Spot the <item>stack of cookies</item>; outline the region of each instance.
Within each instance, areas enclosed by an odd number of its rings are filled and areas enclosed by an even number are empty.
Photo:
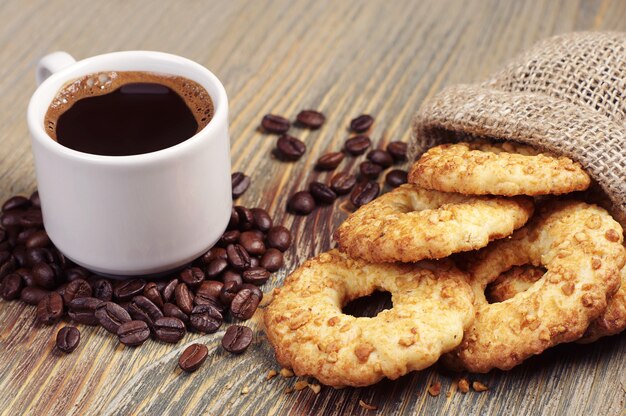
[[[509,142],[493,143],[477,141],[437,146],[429,150],[412,166],[408,183],[380,197],[351,214],[334,235],[340,247],[309,260],[291,274],[281,288],[276,289],[264,313],[266,331],[280,364],[301,376],[311,376],[332,387],[371,385],[385,377],[395,379],[413,370],[424,369],[441,359],[449,368],[483,373],[495,368],[507,370],[557,344],[576,341],[588,342],[623,331],[626,325],[626,257],[621,226],[604,208],[581,201],[579,194],[590,186],[591,179],[578,163]],[[376,291],[391,292],[393,307],[371,318],[343,314],[342,307],[352,300]]]

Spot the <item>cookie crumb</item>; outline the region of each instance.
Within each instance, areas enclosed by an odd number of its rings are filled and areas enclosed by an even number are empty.
[[[232,383],[228,383],[225,387],[226,390],[230,390],[232,387]]]
[[[363,408],[367,410],[377,410],[377,406],[371,405],[366,403],[362,400],[359,400],[359,405]]]
[[[305,380],[300,380],[295,383],[294,387],[296,391],[299,391],[304,389],[308,386],[308,382]]]
[[[478,381],[474,381],[472,384],[472,388],[477,392],[482,392],[488,390],[488,387],[484,384]]]
[[[290,394],[295,390],[291,387],[287,387],[286,389],[285,387],[284,394]]]
[[[290,378],[294,376],[294,374],[292,370],[286,368],[282,368],[280,371],[280,375],[285,378]]]
[[[266,378],[266,380],[269,380],[273,378],[279,374],[274,370],[270,370],[267,375]]]
[[[435,397],[439,395],[441,391],[441,383],[437,381],[432,384],[431,385],[428,389],[428,393],[432,396]]]
[[[461,391],[463,393],[467,393],[469,390],[469,382],[467,379],[463,378],[462,378],[460,379],[459,379],[457,384],[459,391]]]
[[[242,395],[247,394],[249,393],[249,389],[248,386],[244,386],[241,391],[241,393]]]
[[[318,394],[321,390],[321,385],[317,384],[309,384],[308,387],[316,394]]]

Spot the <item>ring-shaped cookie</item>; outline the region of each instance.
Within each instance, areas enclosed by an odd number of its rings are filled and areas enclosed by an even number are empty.
[[[473,319],[473,294],[466,275],[448,262],[423,262],[415,264],[369,264],[363,261],[351,259],[337,250],[332,250],[307,261],[287,278],[283,287],[275,290],[271,301],[264,311],[264,321],[266,333],[275,350],[277,360],[282,366],[290,368],[299,376],[313,376],[323,383],[335,387],[371,385],[385,377],[395,379],[411,371],[423,369],[435,363],[441,354],[454,348],[460,343],[464,331]],[[376,290],[391,292],[393,307],[380,312],[374,317],[356,317],[342,313],[342,307],[351,300],[371,294]]]
[[[602,208],[576,201],[555,201],[546,205],[529,225],[519,230],[509,239],[496,242],[476,254],[475,262],[469,268],[475,298],[476,320],[465,333],[462,344],[452,352],[445,355],[442,360],[450,367],[475,372],[486,372],[494,368],[508,370],[530,357],[558,344],[577,340],[584,334],[590,323],[603,313],[607,305],[607,299],[617,290],[620,280],[620,271],[626,259],[621,226]],[[545,267],[546,273],[527,290],[503,302],[489,304],[484,295],[486,286],[511,267],[526,264]]]
[[[447,192],[456,192],[471,195],[500,195],[504,196],[527,195],[531,196],[568,193],[588,189],[591,179],[579,164],[566,157],[558,157],[539,152],[530,147],[507,142],[493,144],[481,141],[467,143],[445,144],[431,148],[412,166],[407,180],[424,188]]]
[[[613,335],[620,333],[626,329],[626,268],[623,268],[620,274],[620,287],[616,293],[609,298],[606,310],[595,320],[590,324],[582,338],[576,341],[579,343],[588,343],[593,342],[600,338]],[[529,268],[516,268],[501,275],[491,284],[487,288],[487,298],[491,303],[504,301],[513,297],[518,294],[528,290],[544,273],[541,269],[529,267]]]
[[[533,212],[533,204],[530,198],[521,197],[511,198],[489,197],[480,197],[426,190],[411,184],[405,184],[365,205],[350,215],[335,233],[335,237],[342,251],[346,252],[352,257],[360,258],[373,262],[412,262],[424,259],[437,259],[446,257],[453,253],[472,250],[484,247],[492,240],[509,236],[516,229],[525,224]]]

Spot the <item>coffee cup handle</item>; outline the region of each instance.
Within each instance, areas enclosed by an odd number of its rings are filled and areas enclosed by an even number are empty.
[[[40,59],[36,68],[36,79],[37,85],[39,85],[52,74],[66,67],[75,63],[76,61],[68,52],[58,51],[49,54]]]

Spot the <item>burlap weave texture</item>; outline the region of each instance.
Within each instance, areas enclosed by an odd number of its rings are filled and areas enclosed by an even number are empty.
[[[614,32],[579,32],[556,36],[538,43],[482,83],[451,86],[443,90],[422,105],[413,122],[413,135],[409,149],[412,158],[418,157],[429,148],[437,144],[482,138],[514,140],[557,154],[566,156],[581,163],[612,201],[614,211],[623,223],[626,218],[626,34]]]

